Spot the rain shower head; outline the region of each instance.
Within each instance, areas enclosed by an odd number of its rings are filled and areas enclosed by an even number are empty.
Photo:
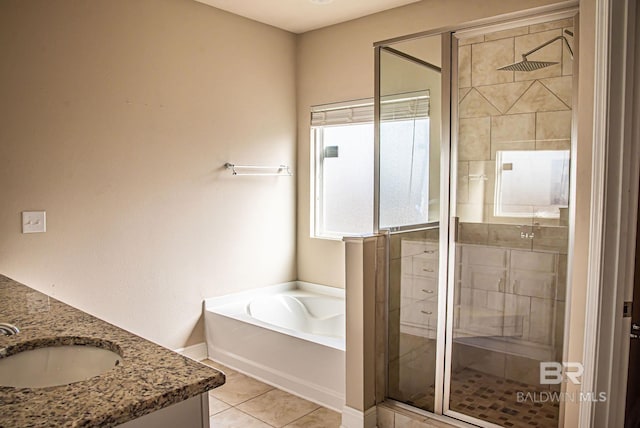
[[[558,64],[558,61],[527,61],[523,54],[522,61],[512,63],[503,67],[501,67],[497,70],[508,71],[532,71]]]
[[[549,66],[553,65],[558,64],[558,62],[542,61],[528,61],[523,55],[523,60],[509,65],[498,68],[497,70],[506,71],[521,71],[528,72],[540,69]]]
[[[557,40],[564,40],[565,43],[570,53],[572,60],[573,58],[573,52],[566,38],[564,35],[560,35],[546,42],[522,55],[522,61],[498,68],[497,70],[506,71],[520,71],[529,72],[557,64],[559,62],[549,61],[528,61],[526,57]],[[563,31],[568,35],[573,36],[573,33],[568,30]]]

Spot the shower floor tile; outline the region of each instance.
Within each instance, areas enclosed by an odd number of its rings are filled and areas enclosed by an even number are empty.
[[[225,373],[227,377],[224,385],[209,392],[210,424],[211,428],[224,428],[228,427],[241,428],[297,428],[301,427],[310,428],[340,428],[342,416],[338,413],[266,384],[211,360],[204,360],[203,363],[220,370]]]
[[[541,402],[555,391],[549,388],[543,389],[538,386],[508,379],[468,367],[465,367],[452,373],[451,386],[451,410],[505,427],[528,428],[534,427],[543,428],[557,428],[559,418],[559,402],[553,401]],[[433,411],[435,396],[434,367],[427,363],[435,360],[435,340],[400,333],[395,359],[389,361],[389,397],[399,401],[429,412]],[[541,393],[550,394],[541,399]],[[518,400],[519,395],[524,399]]]
[[[471,369],[467,368],[454,373],[451,385],[451,410],[505,427],[522,428],[558,428],[559,402],[536,403],[530,400],[524,400],[518,402],[516,394],[521,393],[525,398],[529,392],[530,397],[538,395],[543,391],[531,385],[498,377]],[[423,408],[434,402],[433,385],[427,394],[411,397],[407,402],[415,407]],[[550,392],[547,388],[544,392]]]
[[[452,375],[451,392],[451,409],[472,416],[506,427],[525,428],[537,427],[542,428],[554,428],[558,427],[559,411],[559,402],[555,401],[541,402],[530,399],[517,400],[518,394],[522,397],[539,397],[541,393],[551,393],[550,389],[542,390],[538,387],[524,383],[506,379],[466,368]]]

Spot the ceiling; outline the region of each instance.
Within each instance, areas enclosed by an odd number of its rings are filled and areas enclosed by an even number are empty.
[[[419,1],[420,0],[268,0],[195,0],[214,7],[295,33],[300,33],[354,19],[374,13]]]

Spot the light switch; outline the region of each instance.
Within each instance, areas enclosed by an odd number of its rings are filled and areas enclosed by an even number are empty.
[[[46,232],[46,211],[22,211],[22,233],[33,233]]]

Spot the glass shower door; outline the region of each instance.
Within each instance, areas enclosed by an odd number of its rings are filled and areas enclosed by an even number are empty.
[[[379,52],[380,83],[379,88],[379,229],[389,231],[389,253],[387,397],[430,412],[435,412],[436,394],[441,393],[436,386],[441,378],[442,369],[437,360],[438,341],[439,313],[439,299],[445,295],[439,292],[440,256],[440,153],[442,122],[441,104],[442,74],[440,67],[441,37],[439,35],[407,43],[381,48]]]
[[[453,44],[454,68],[457,74],[454,138],[452,173],[455,179],[451,212],[457,224],[450,237],[450,265],[449,316],[444,414],[485,426],[558,427],[560,405],[560,384],[540,378],[540,364],[562,362],[568,240],[569,169],[571,156],[572,74],[572,18],[545,23],[519,27],[492,33],[455,35]],[[523,54],[540,46],[529,58],[528,67],[512,66]]]

